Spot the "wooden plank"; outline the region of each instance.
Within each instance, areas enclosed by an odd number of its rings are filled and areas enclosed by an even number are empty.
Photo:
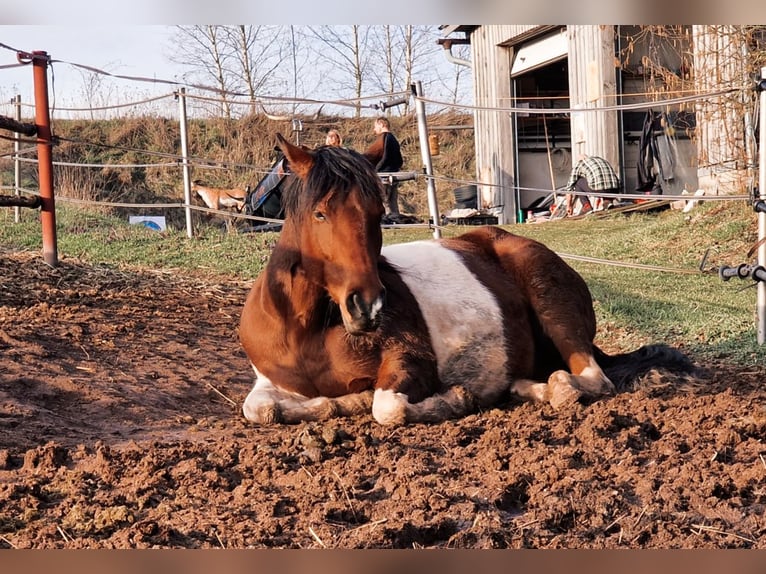
[[[0,129],[4,129],[19,133],[28,136],[34,136],[37,132],[37,126],[34,124],[27,124],[21,123],[11,118],[4,116],[0,116]]]
[[[41,205],[41,199],[37,196],[16,196],[0,195],[0,207],[5,207],[14,206],[32,208],[39,208]]]

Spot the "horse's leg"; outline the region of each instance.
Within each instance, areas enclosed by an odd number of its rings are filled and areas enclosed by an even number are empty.
[[[596,361],[593,352],[593,341],[596,331],[596,321],[590,292],[582,277],[578,274],[557,255],[542,244],[523,238],[508,236],[499,241],[496,248],[504,267],[512,273],[530,304],[545,335],[550,338],[559,353],[569,368],[569,372],[562,370],[555,371],[550,375],[545,390],[518,381],[512,388],[522,396],[526,394],[531,398],[538,400],[540,395],[555,407],[576,401],[581,396],[593,397],[613,393],[615,388]]]
[[[548,387],[547,383],[525,379],[518,379],[513,382],[511,386],[511,392],[520,398],[525,400],[529,400],[535,402],[543,402],[547,401]]]
[[[483,351],[480,358],[469,351],[461,354],[455,363],[444,367],[443,371],[450,380],[440,380],[434,361],[407,362],[396,356],[384,357],[381,367],[372,405],[372,415],[379,423],[387,425],[399,425],[407,423],[436,423],[451,419],[460,418],[475,412],[481,407],[494,404],[509,387],[505,366],[505,354]]]
[[[524,379],[515,380],[511,386],[511,392],[522,399],[534,402],[548,402],[555,408],[559,408],[565,405],[576,403],[583,394],[576,381],[576,377],[565,371],[559,370],[552,374],[546,383]]]
[[[267,424],[280,422],[287,423],[296,423],[306,420],[324,420],[335,417],[348,416],[369,412],[372,405],[372,391],[366,391],[333,398],[329,397],[320,397],[310,398],[294,393],[282,390],[273,385],[270,380],[254,368],[257,379],[255,384],[243,403],[243,415],[250,421],[261,424]]]
[[[436,423],[451,419],[462,417],[477,411],[477,400],[466,387],[457,385],[448,388],[444,392],[427,397],[421,401],[412,403],[407,394],[388,389],[376,388],[372,403],[372,413],[377,422],[386,425],[401,425],[407,423]]]
[[[556,370],[548,378],[545,399],[557,408],[576,401],[582,396],[595,397],[615,392],[614,387],[594,358],[592,341],[595,335],[595,320],[589,293],[583,283],[581,289],[578,284],[582,280],[573,271],[569,273],[560,272],[564,275],[570,275],[571,282],[564,283],[572,286],[572,298],[567,298],[561,290],[557,296],[551,296],[547,290],[543,289],[530,295],[530,300],[545,334],[549,337],[570,370]]]

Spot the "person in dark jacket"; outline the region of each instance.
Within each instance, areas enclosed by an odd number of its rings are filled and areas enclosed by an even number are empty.
[[[383,152],[381,157],[375,167],[376,171],[384,173],[389,172],[398,172],[401,168],[403,164],[403,160],[398,140],[390,130],[390,123],[388,119],[384,117],[377,117],[372,128],[377,137],[375,142],[372,147],[382,147]],[[391,180],[387,181],[383,180],[384,192],[384,204],[387,215],[399,215],[398,198],[398,182]]]

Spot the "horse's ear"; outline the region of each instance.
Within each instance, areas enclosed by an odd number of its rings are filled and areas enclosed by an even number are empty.
[[[307,148],[295,146],[285,139],[281,134],[277,133],[277,138],[278,146],[286,158],[290,170],[300,178],[305,179],[314,163],[314,158]]]
[[[361,154],[375,167],[383,156],[384,150],[384,139],[381,133],[381,137],[376,138],[375,141]]]

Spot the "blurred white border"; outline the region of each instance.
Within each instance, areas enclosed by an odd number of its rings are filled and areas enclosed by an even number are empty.
[[[621,0],[417,0],[354,1],[344,0],[255,0],[245,3],[240,0],[134,0],[130,2],[99,2],[92,0],[42,0],[32,3],[15,0],[4,0],[0,18],[0,24],[73,24],[82,25],[119,23],[123,25],[144,24],[332,24],[432,24],[443,23],[482,24],[512,23],[527,24],[756,24],[766,21],[766,3],[749,0]]]

